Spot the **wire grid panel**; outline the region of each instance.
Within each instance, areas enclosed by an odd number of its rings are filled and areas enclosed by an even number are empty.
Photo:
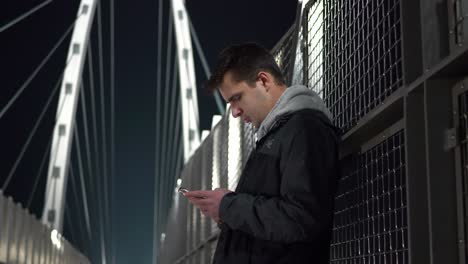
[[[28,216],[28,211],[23,209],[22,212],[22,216],[23,220],[20,237],[20,247],[18,257],[20,263],[26,263],[27,259],[28,249],[28,236],[30,233],[30,223],[32,219]]]
[[[0,261],[1,261],[5,262],[6,260],[7,249],[6,245],[8,245],[8,214],[8,205],[6,199],[4,199],[0,198]],[[2,197],[2,193],[0,193],[0,197]]]
[[[465,240],[468,239],[468,172],[468,92],[466,89],[464,92],[458,95],[458,117],[460,145],[461,163],[461,174],[459,177],[459,195],[461,198],[459,202],[462,204],[459,207],[460,212],[463,223],[462,236],[465,241],[464,246],[464,254],[465,258],[468,257],[468,245]]]
[[[21,234],[22,236],[21,231],[23,227],[24,218],[22,212],[23,210],[21,206],[21,205],[16,204],[18,205],[15,205],[15,226],[12,234],[13,234],[11,247],[9,257],[10,255],[10,261],[14,263],[20,262],[19,256],[22,248],[21,247],[21,241],[22,239]]]
[[[212,177],[213,157],[213,138],[210,134],[204,141],[200,147],[201,149],[200,155],[202,155],[201,161],[201,165],[202,189],[208,190],[212,189],[211,182]],[[210,226],[211,224],[210,219],[206,217],[202,217],[201,221],[202,229],[202,235],[201,240],[204,241],[211,235],[211,230]]]
[[[188,252],[194,247],[193,236],[193,231],[194,223],[193,225],[194,205],[189,202],[181,204],[186,208],[182,209],[186,211],[186,221],[182,222],[185,224],[186,239],[182,241],[179,247],[180,248],[180,252],[177,257],[185,255]],[[183,183],[190,187],[187,188],[192,188],[192,173],[191,175],[192,166],[191,159],[185,165],[183,169],[181,178]],[[170,229],[166,229],[168,233]],[[170,236],[169,232],[166,236]],[[167,226],[170,222],[168,221]]]
[[[198,149],[190,162],[192,163],[192,168],[190,172],[192,180],[192,185],[195,190],[201,189],[201,184],[202,180],[201,169],[202,156],[200,154],[202,150]],[[193,220],[193,248],[195,248],[202,242],[201,235],[201,227],[202,229],[201,222],[202,217],[201,211],[197,208],[193,207],[194,211]],[[196,252],[193,257],[192,263],[200,263],[199,259],[200,255]]]
[[[331,263],[397,263],[401,264],[408,263],[408,231],[405,165],[405,151],[404,132],[402,130],[384,140],[371,149],[351,159],[345,168],[343,177],[340,181],[335,203],[334,224],[330,255]]]
[[[401,33],[400,0],[359,0],[353,1],[337,0],[311,0],[307,5],[304,11],[303,25],[305,37],[304,56],[304,82],[321,96],[334,116],[334,124],[346,131],[353,127],[362,117],[380,104],[391,94],[403,84],[401,45]]]
[[[211,133],[213,138],[212,149],[212,174],[211,185],[212,189],[218,188],[222,185],[220,185],[221,171],[221,152],[220,145],[222,144],[221,133],[221,125],[219,122],[218,125],[217,125],[213,128]]]
[[[254,128],[252,124],[242,123],[242,168],[244,168],[247,161],[250,155],[250,153],[254,150],[255,146],[255,132]]]
[[[15,204],[11,197],[7,198],[0,192],[0,263],[27,263],[40,261],[40,263],[64,263],[68,257],[63,252],[70,252],[74,257],[70,260],[74,263],[90,263],[80,252],[75,249],[60,235],[52,236],[52,231],[44,225],[19,204]],[[55,241],[51,240],[55,237]]]
[[[228,119],[229,119],[228,138],[228,189],[233,190],[236,188],[241,174],[242,166],[242,123],[240,118],[235,118],[230,114],[231,110],[229,108],[229,112]]]
[[[203,152],[201,152],[203,156],[203,169],[205,177],[210,177],[207,181],[208,182],[207,189],[213,189],[210,183],[211,177],[210,176],[213,168],[213,162],[214,164],[213,158],[214,136],[210,135],[203,143]],[[205,228],[205,236],[202,241],[206,241],[208,238],[214,234],[214,232],[218,230],[217,224],[209,218],[205,217],[201,219],[203,219]],[[211,263],[211,257],[212,253],[210,243],[203,248],[203,252],[202,263]]]
[[[223,121],[226,118],[222,117],[224,118],[213,128],[211,134],[213,135],[212,154],[212,181],[211,185],[212,189],[224,187],[223,182],[224,182],[223,177],[227,177],[227,145],[222,145],[228,140],[223,139],[224,135],[225,125]],[[218,230],[217,224],[213,221],[211,221],[210,233],[213,233]]]
[[[217,146],[213,146],[219,149],[220,157],[220,188],[228,188],[228,175],[229,167],[228,169],[229,155],[229,113],[227,110],[220,122],[220,139]]]
[[[291,80],[289,80],[290,74],[293,69],[293,65],[291,65],[291,60],[295,53],[293,49],[295,48],[294,41],[294,31],[296,28],[294,24],[288,31],[280,40],[272,50],[271,52],[282,73],[285,78],[286,84],[289,85]]]

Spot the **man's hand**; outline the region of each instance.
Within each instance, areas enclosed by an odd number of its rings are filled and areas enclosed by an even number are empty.
[[[186,196],[192,204],[199,208],[204,215],[211,218],[218,223],[220,222],[219,215],[219,206],[221,201],[225,194],[233,191],[229,191],[231,190],[218,188],[212,191],[202,191],[204,190],[190,191],[185,193],[184,196]]]

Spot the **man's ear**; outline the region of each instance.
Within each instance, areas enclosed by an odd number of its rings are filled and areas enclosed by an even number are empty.
[[[267,72],[261,71],[257,74],[257,79],[260,81],[263,86],[264,88],[265,86],[266,91],[269,91],[270,87],[270,77]]]

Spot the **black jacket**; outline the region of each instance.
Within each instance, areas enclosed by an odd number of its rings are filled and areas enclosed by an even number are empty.
[[[275,125],[257,144],[256,148],[251,154],[244,169],[235,192],[224,195],[220,207],[221,231],[213,263],[218,264],[245,264],[249,263],[258,264],[266,263],[271,264],[328,263],[333,216],[333,204],[337,181],[340,173],[338,152],[339,136],[336,129],[322,112],[306,109],[282,117]]]

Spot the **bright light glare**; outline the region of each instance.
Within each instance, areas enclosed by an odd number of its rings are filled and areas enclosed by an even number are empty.
[[[61,246],[60,235],[57,230],[56,231],[55,229],[51,231],[51,240],[53,244],[53,245],[57,247],[57,249],[61,249]]]

